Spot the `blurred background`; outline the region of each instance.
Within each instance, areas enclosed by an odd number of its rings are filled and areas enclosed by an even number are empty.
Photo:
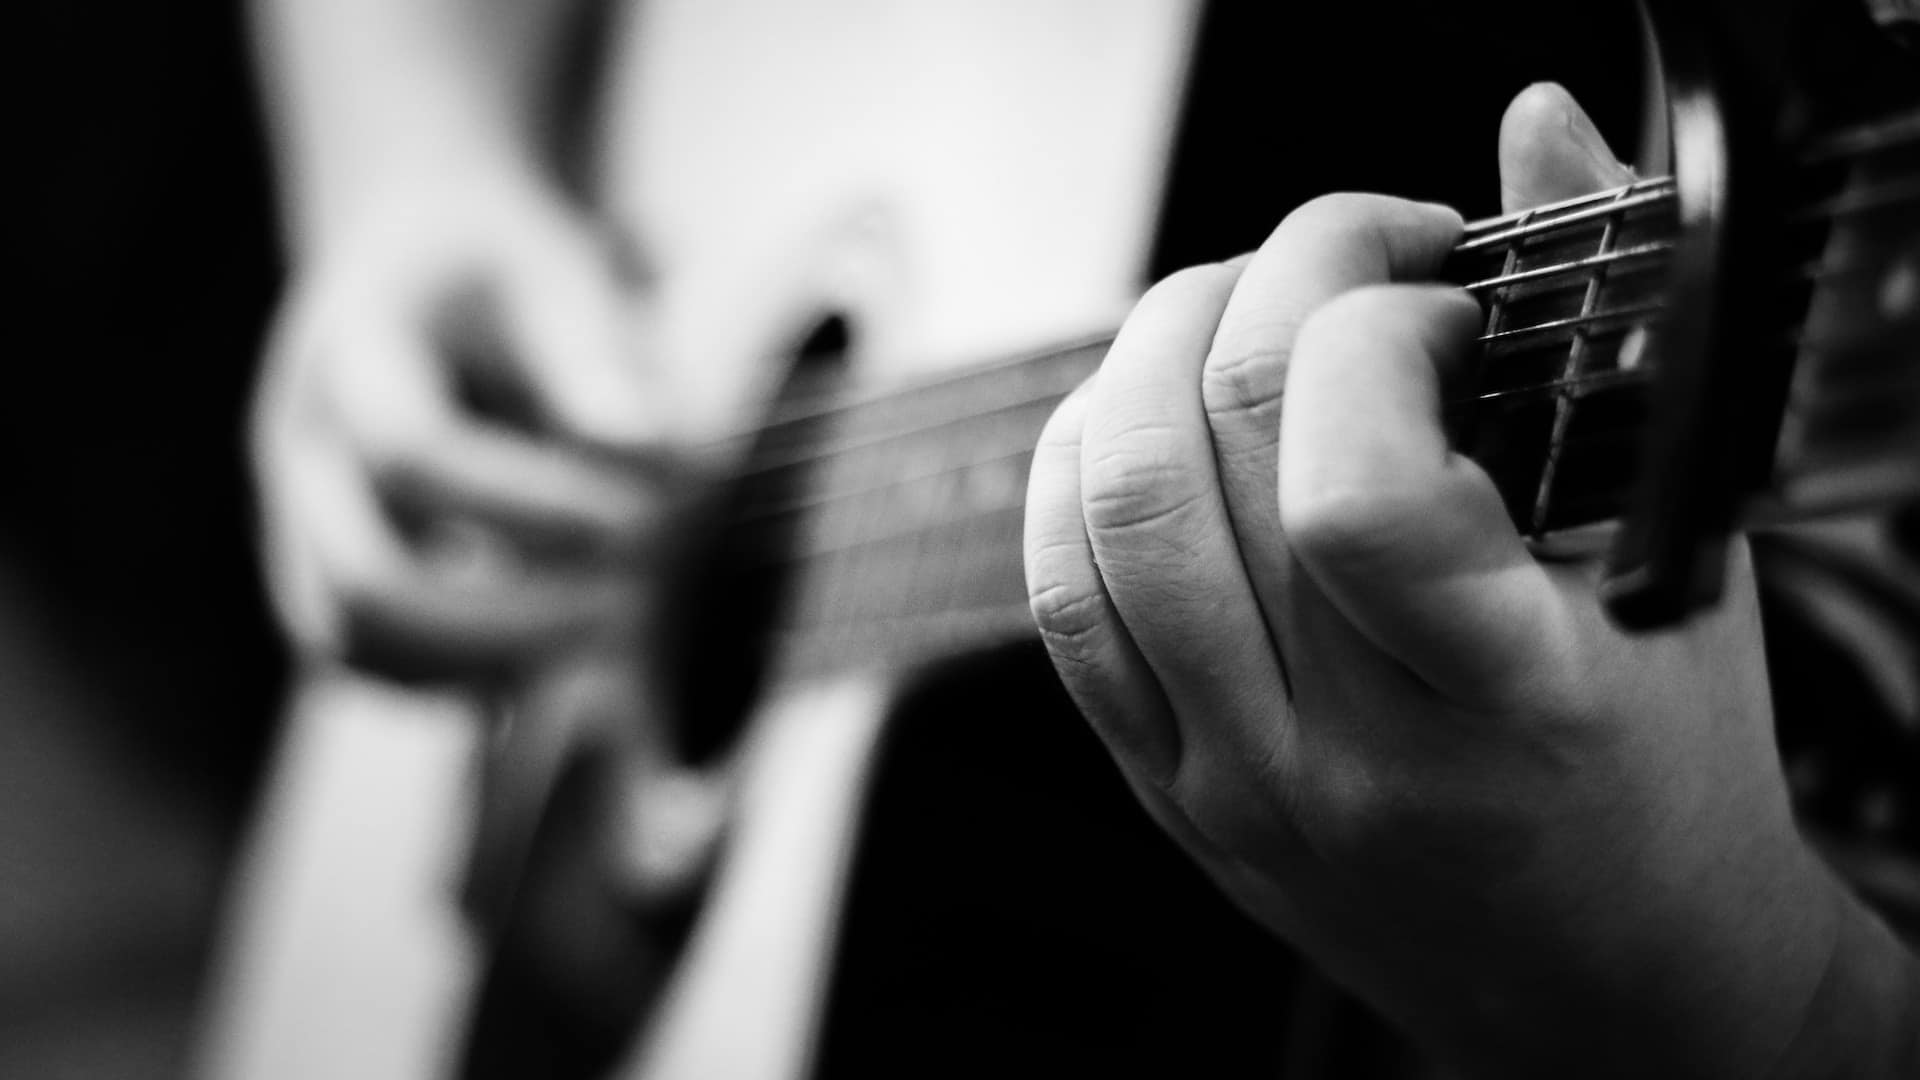
[[[0,394],[0,820],[0,1076],[138,1078],[172,1074],[182,1053],[222,880],[269,739],[285,665],[258,588],[238,427],[261,332],[279,280],[266,173],[236,0],[177,5],[30,0],[6,41],[11,67],[29,75],[12,157],[25,183],[9,233],[25,292],[10,303],[10,383]]]

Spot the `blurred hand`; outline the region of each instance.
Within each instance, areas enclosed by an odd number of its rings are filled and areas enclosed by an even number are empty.
[[[606,811],[614,822],[604,860],[634,897],[675,898],[704,874],[723,820],[724,784],[678,762],[654,671],[661,576],[695,490],[642,342],[632,336],[640,297],[619,277],[602,241],[559,197],[532,180],[487,171],[455,185],[427,184],[386,193],[355,226],[325,242],[294,282],[271,345],[252,427],[272,599],[301,650],[387,678],[494,689],[509,708],[513,758],[497,778],[504,806],[535,814],[577,749],[614,747],[624,777]],[[533,817],[512,819],[502,835],[520,838],[539,826]],[[500,845],[512,870],[518,839]]]
[[[1038,449],[1029,492],[1027,568],[1034,612],[1061,675],[1149,811],[1242,906],[1457,1065],[1538,1075],[1762,1075],[1792,1036],[1834,945],[1837,901],[1796,836],[1775,751],[1751,569],[1737,558],[1722,607],[1678,630],[1632,638],[1613,629],[1598,606],[1592,562],[1537,559],[1510,523],[1486,473],[1450,448],[1439,423],[1442,388],[1469,357],[1483,316],[1465,292],[1428,284],[1462,230],[1453,210],[1372,195],[1320,199],[1291,215],[1255,254],[1173,275],[1142,298],[1096,377],[1059,409]],[[1565,198],[1629,180],[1579,108],[1556,87],[1536,87],[1514,102],[1501,131],[1500,158],[1509,209]]]
[[[459,183],[390,192],[300,269],[277,327],[256,409],[254,435],[273,599],[298,645],[399,677],[469,677],[511,666],[587,632],[603,632],[640,611],[641,568],[660,545],[678,492],[667,405],[645,378],[628,323],[631,308],[602,244],[560,199],[530,179],[478,174]]]

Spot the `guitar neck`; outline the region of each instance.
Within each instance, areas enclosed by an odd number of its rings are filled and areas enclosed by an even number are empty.
[[[1097,368],[1109,338],[892,391],[831,393],[785,406],[757,439],[727,539],[739,562],[781,582],[775,625],[787,676],[801,676],[853,666],[902,664],[1030,636],[1021,558],[1022,509],[1032,448],[1057,403]],[[1658,179],[1468,226],[1447,273],[1483,302],[1486,318],[1477,373],[1445,409],[1456,444],[1488,470],[1520,532],[1537,537],[1622,515],[1641,466],[1661,306],[1678,231],[1674,185]],[[1755,315],[1802,372],[1749,518],[1774,522],[1828,511],[1915,488],[1920,381],[1914,325],[1919,303],[1888,304],[1859,289],[1834,286],[1896,265],[1919,226],[1920,200],[1856,185],[1808,211],[1812,227],[1791,231],[1780,288]],[[1871,195],[1899,216],[1852,240],[1833,224]],[[1911,155],[1920,135],[1920,118],[1905,118],[1883,142]]]
[[[752,552],[743,562],[765,568],[782,578],[777,652],[793,677],[867,664],[901,664],[1031,636],[1021,559],[1022,512],[1033,448],[1054,407],[1097,368],[1110,340],[1104,338],[914,387],[906,392],[792,410],[776,420],[748,468],[746,497],[730,531],[736,543],[747,537]]]

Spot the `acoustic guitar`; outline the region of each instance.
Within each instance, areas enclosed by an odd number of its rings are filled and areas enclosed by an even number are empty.
[[[854,828],[892,685],[928,661],[1031,636],[1019,555],[1026,466],[1040,427],[1060,399],[1097,367],[1141,256],[1152,191],[1082,180],[1154,173],[1191,32],[1190,9],[1139,3],[1102,15],[1102,40],[1050,51],[1050,37],[1084,30],[1001,13],[917,26],[925,51],[866,42],[894,68],[845,78],[838,130],[865,130],[833,170],[792,184],[795,202],[830,208],[704,222],[729,203],[701,185],[752,183],[738,146],[790,168],[823,136],[732,76],[747,69],[778,79],[820,17],[659,3],[627,30],[633,80],[611,122],[633,136],[603,171],[616,219],[655,223],[649,245],[694,265],[673,347],[744,357],[795,331],[796,312],[841,312],[807,332],[803,355],[831,357],[858,323],[862,354],[795,372],[757,429],[721,441],[737,468],[703,580],[729,583],[697,615],[759,630],[724,680],[691,665],[688,681],[714,689],[687,749],[724,763],[736,788],[733,833],[674,979],[620,1069],[646,1077],[801,1077],[809,1064]],[[1753,531],[1763,569],[1812,583],[1786,592],[1837,634],[1883,654],[1920,626],[1920,574],[1872,570],[1899,564],[1882,527],[1854,512],[1920,495],[1920,56],[1910,51],[1920,14],[1905,0],[1744,4],[1729,0],[1649,2],[1668,82],[1675,175],[1470,225],[1450,268],[1488,314],[1477,382],[1448,408],[1457,441],[1490,471],[1519,530],[1543,543],[1607,544],[1610,610],[1630,627],[1663,626],[1714,600],[1729,538]],[[203,1060],[210,1075],[414,1077],[470,1068],[468,1038],[522,881],[591,745],[547,729],[479,745],[472,704],[331,679],[300,702],[280,784],[259,839]],[[822,189],[896,193],[903,161],[989,189],[1035,178],[964,169],[1029,138],[1045,138],[1076,182],[1012,227],[1055,232],[1056,261],[1032,269],[1058,294],[1029,308],[958,287],[971,259],[909,259],[1000,212],[979,190],[913,201],[818,199]],[[1840,717],[1826,744],[1869,748],[1875,777],[1790,762],[1817,829],[1881,902],[1920,922],[1920,890],[1881,849],[1919,850],[1920,812],[1873,829],[1819,809],[1833,794],[1919,776],[1920,728],[1851,730]],[[875,99],[874,85],[927,86],[903,73],[968,33],[1025,41],[1048,65],[1008,64],[1009,101]],[[1908,651],[1871,666],[1893,711],[1920,719],[1920,659]],[[959,360],[1048,336],[1076,342],[983,366]],[[724,29],[737,54],[721,65],[693,46]],[[759,316],[739,320],[730,297],[771,293]],[[951,332],[970,311],[998,307],[981,331]],[[1865,602],[1834,602],[1832,566]],[[715,147],[703,126],[758,135]],[[876,373],[865,352],[918,362]]]

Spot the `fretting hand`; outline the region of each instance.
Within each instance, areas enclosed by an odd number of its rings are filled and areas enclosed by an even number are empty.
[[[1679,630],[1634,638],[1611,627],[1598,605],[1591,561],[1538,559],[1514,529],[1486,473],[1449,447],[1439,422],[1442,397],[1470,354],[1483,314],[1463,291],[1427,284],[1462,230],[1454,211],[1373,195],[1324,198],[1293,213],[1255,254],[1174,275],[1141,299],[1096,377],[1059,409],[1037,451],[1029,498],[1027,566],[1034,611],[1057,668],[1147,809],[1239,904],[1447,1059],[1471,1069],[1532,1075],[1758,1075],[1808,1054],[1836,995],[1905,978],[1884,931],[1847,900],[1797,837],[1777,759],[1751,570],[1736,558],[1722,607]],[[1629,179],[1580,110],[1556,87],[1535,87],[1514,103],[1501,132],[1500,161],[1509,209],[1572,196]]]

